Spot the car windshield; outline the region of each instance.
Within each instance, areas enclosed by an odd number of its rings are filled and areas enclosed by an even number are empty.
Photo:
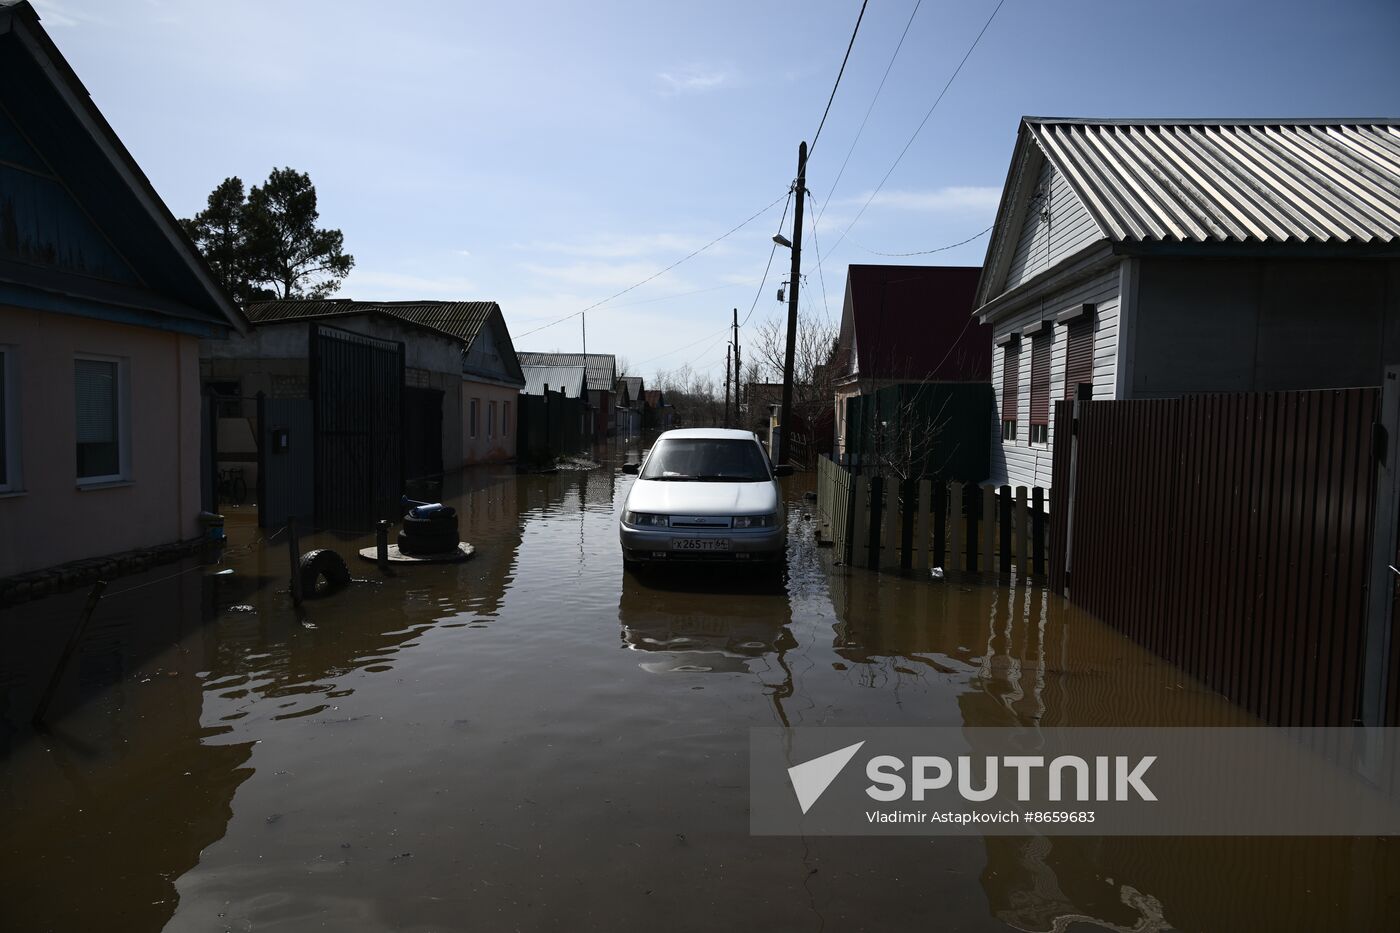
[[[765,456],[757,443],[751,440],[703,438],[673,438],[660,440],[650,453],[640,475],[640,479],[666,481],[763,482],[771,479]]]

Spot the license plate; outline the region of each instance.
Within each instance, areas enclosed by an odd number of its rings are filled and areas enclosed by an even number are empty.
[[[672,542],[672,550],[709,551],[730,551],[730,540],[726,538],[705,538],[703,539],[677,539]]]

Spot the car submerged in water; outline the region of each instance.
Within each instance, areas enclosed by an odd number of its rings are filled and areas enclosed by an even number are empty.
[[[727,429],[676,429],[661,434],[640,464],[624,464],[623,472],[638,475],[624,503],[619,530],[625,567],[689,561],[725,561],[783,566],[786,544],[786,524],[777,477],[791,474],[791,467],[774,466],[753,432]]]

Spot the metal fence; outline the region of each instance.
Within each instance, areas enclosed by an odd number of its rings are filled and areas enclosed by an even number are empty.
[[[1056,530],[1051,585],[1077,604],[1263,719],[1279,725],[1348,725],[1360,716],[1369,562],[1376,474],[1373,441],[1381,402],[1379,389],[1364,389],[1198,396],[1166,400],[1061,402],[1056,405],[1054,470]],[[1395,723],[1394,691],[1388,718]]]
[[[380,519],[394,519],[399,515],[403,483],[403,438],[404,344],[314,324],[311,328],[310,384],[313,397],[316,522],[322,527],[367,531]]]
[[[818,464],[819,541],[833,546],[841,562],[875,569],[919,571],[935,568],[972,573],[1016,574],[1020,578],[1043,577],[1048,566],[1050,525],[1046,508],[1046,491],[1038,487],[985,486],[954,481],[892,480],[881,476],[853,475],[824,456]]]

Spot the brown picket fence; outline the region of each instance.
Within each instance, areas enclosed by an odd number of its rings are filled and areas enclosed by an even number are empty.
[[[1039,487],[1000,487],[927,479],[904,480],[877,475],[854,475],[824,456],[818,464],[818,540],[834,548],[839,562],[876,570],[927,571],[934,568],[969,573],[1016,575],[1022,579],[1043,577],[1048,570],[1050,542],[1047,491]]]

